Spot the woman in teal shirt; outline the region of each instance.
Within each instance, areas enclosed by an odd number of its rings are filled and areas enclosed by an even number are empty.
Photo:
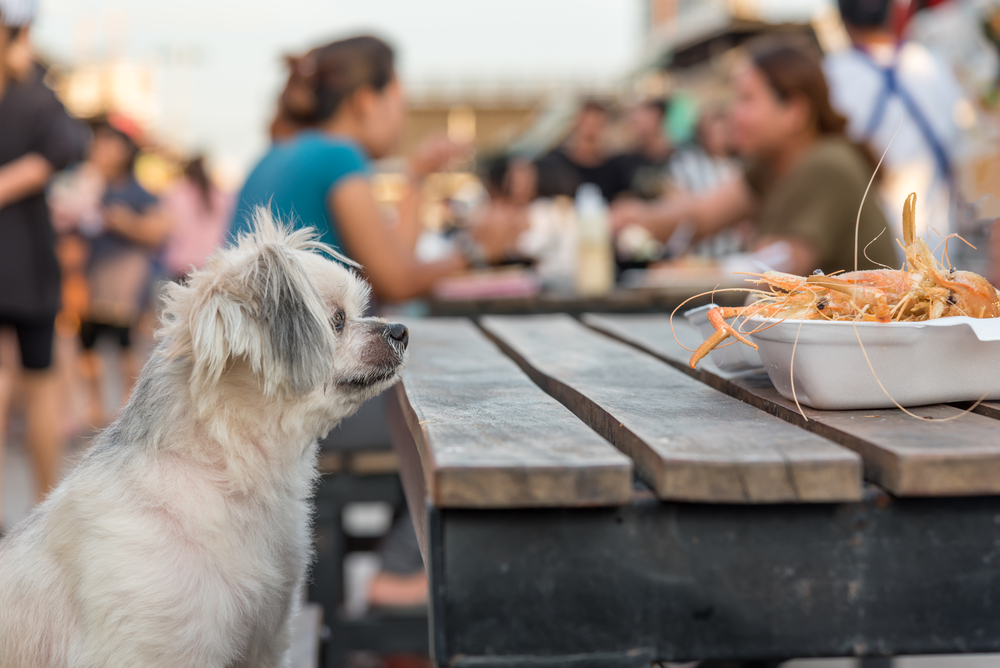
[[[275,144],[257,165],[249,176],[240,193],[238,209],[235,214],[234,237],[238,232],[249,231],[253,209],[260,205],[269,206],[276,215],[296,226],[314,226],[322,242],[343,250],[340,235],[327,206],[328,196],[331,190],[351,178],[367,179],[369,175],[369,161],[362,148],[350,139],[330,136],[321,131],[311,129],[300,133],[294,138]]]
[[[315,49],[301,57],[289,59],[290,72],[271,131],[275,144],[251,172],[238,198],[232,230],[234,236],[249,229],[254,206],[269,206],[278,217],[296,227],[316,227],[321,239],[360,263],[380,300],[400,301],[426,294],[438,279],[464,271],[476,264],[501,257],[514,240],[517,230],[481,229],[458,244],[462,251],[434,263],[421,263],[412,254],[418,234],[419,179],[447,164],[460,147],[443,139],[423,146],[409,163],[410,188],[399,207],[399,221],[394,229],[384,222],[371,189],[369,160],[391,156],[401,135],[405,113],[404,93],[394,70],[392,49],[380,39],[366,36],[342,40]]]

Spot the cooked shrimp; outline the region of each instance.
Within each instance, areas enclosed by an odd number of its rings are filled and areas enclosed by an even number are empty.
[[[915,236],[914,227],[916,194],[912,192],[904,204],[903,215],[904,240],[901,244],[908,262],[905,270],[884,269],[805,277],[775,272],[752,274],[755,283],[767,285],[771,292],[756,291],[763,297],[749,306],[712,309],[707,316],[717,331],[695,351],[690,360],[692,368],[713,349],[731,336],[745,344],[756,347],[739,328],[726,322],[731,319],[757,317],[769,319],[815,319],[889,322],[900,321],[917,321],[955,316],[982,318],[1000,317],[1000,297],[997,290],[983,277],[971,272],[944,268],[934,257],[925,240]]]

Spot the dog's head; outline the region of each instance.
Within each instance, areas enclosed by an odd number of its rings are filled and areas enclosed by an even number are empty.
[[[406,327],[363,316],[369,297],[369,288],[347,265],[357,265],[317,242],[311,230],[290,231],[277,224],[263,206],[255,212],[255,229],[231,247],[219,250],[208,260],[204,269],[192,273],[185,284],[173,284],[168,288],[161,335],[167,357],[181,360],[189,371],[193,396],[230,389],[244,393],[254,384],[263,398],[310,403],[332,421],[339,420],[396,381],[404,363],[408,337]]]

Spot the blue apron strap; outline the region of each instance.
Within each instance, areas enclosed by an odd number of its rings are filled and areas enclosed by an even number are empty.
[[[881,72],[884,77],[884,82],[882,87],[876,100],[862,134],[865,139],[869,141],[883,121],[890,97],[891,97],[896,87],[894,70],[890,69],[885,69]]]
[[[860,46],[855,45],[854,49],[861,57],[862,61],[883,76],[883,82],[862,133],[862,137],[868,142],[872,137],[884,118],[888,103],[896,87],[895,76],[895,61],[890,68],[884,68],[877,64],[868,52]]]
[[[918,128],[933,153],[938,170],[950,188],[953,184],[951,163],[945,150],[928,120],[911,95],[900,83],[896,75],[897,59],[899,52],[898,47],[891,66],[885,68],[877,64],[868,52],[859,47],[854,47],[863,57],[862,59],[883,76],[884,82],[863,133],[865,139],[869,141],[884,119],[889,99],[894,95],[898,98]]]
[[[952,169],[948,155],[925,115],[907,90],[901,86],[897,86],[896,93],[900,100],[909,112],[911,117],[917,125],[934,154],[939,171],[950,186],[952,182]]]

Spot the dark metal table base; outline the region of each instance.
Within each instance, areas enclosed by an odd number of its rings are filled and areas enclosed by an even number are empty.
[[[722,506],[666,504],[648,498],[621,509],[488,511],[430,509],[429,521],[433,592],[433,644],[439,661],[446,663],[460,656],[543,656],[611,652],[643,652],[660,660],[761,659],[789,657],[994,652],[1000,649],[1000,498],[895,500],[872,490],[861,503],[840,505]]]

